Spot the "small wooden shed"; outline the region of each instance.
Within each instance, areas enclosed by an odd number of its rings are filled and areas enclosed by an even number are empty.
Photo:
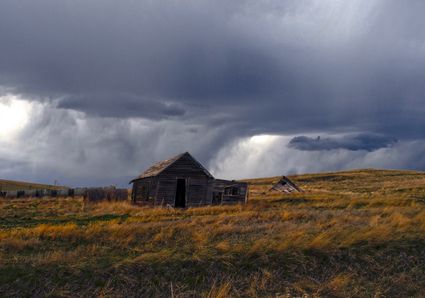
[[[302,192],[302,190],[292,181],[287,177],[286,176],[282,176],[280,180],[275,184],[272,187],[269,191],[273,191],[287,193],[298,192]]]
[[[247,183],[223,180],[216,180],[207,169],[200,164],[194,157],[186,152],[155,164],[129,183],[133,183],[132,194],[132,203],[139,204],[157,206],[170,206],[180,208],[227,203],[245,203],[247,198],[248,191],[248,187]]]

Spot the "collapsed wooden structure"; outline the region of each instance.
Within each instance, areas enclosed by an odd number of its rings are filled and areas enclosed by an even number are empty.
[[[302,192],[302,190],[293,182],[287,177],[286,176],[282,176],[282,178],[268,190],[271,192],[275,191],[278,192],[288,193],[297,192]]]
[[[136,178],[129,183],[133,183],[132,194],[132,202],[136,204],[159,206],[170,206],[180,208],[209,205],[244,203],[247,201],[248,193],[248,183],[242,182],[216,179],[194,158],[187,152],[185,152],[166,160],[156,163]]]

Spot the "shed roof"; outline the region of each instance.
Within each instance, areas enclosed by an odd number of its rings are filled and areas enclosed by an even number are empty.
[[[288,193],[293,192],[302,192],[302,190],[293,182],[287,177],[286,176],[282,176],[282,178],[274,185],[272,187],[269,191],[276,191]]]
[[[131,181],[130,183],[134,182],[136,180],[156,176],[162,172],[167,168],[180,159],[185,156],[191,158],[194,163],[198,165],[198,166],[208,177],[213,178],[214,178],[209,172],[206,168],[203,167],[201,163],[200,163],[188,152],[184,152],[168,159],[159,162],[153,165],[140,175],[136,178]]]

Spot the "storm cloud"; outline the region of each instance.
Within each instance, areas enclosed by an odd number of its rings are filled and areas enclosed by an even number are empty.
[[[210,167],[224,169],[217,157],[227,150],[233,152],[253,136],[269,135],[280,136],[286,140],[269,149],[287,155],[289,150],[303,154],[296,168],[282,168],[294,172],[350,167],[350,158],[365,166],[356,154],[363,154],[364,158],[404,148],[407,156],[416,156],[422,147],[414,148],[406,144],[420,144],[425,138],[425,29],[425,1],[413,0],[408,3],[392,0],[353,1],[321,0],[254,1],[248,0],[224,1],[190,0],[176,1],[50,0],[28,1],[3,0],[0,4],[0,100],[5,101],[14,96],[31,104],[30,119],[12,141],[1,140],[0,160],[7,164],[0,173],[4,176],[47,179],[58,176],[73,183],[120,183],[152,162],[186,150],[191,152]],[[338,168],[325,163],[308,167],[319,153],[328,156],[347,154],[347,159]],[[414,164],[404,159],[405,163],[371,163],[383,167],[413,168]],[[221,175],[228,175],[229,171],[217,170]],[[275,172],[272,162],[268,172]],[[318,135],[322,136],[319,142],[313,138]],[[26,148],[16,153],[16,147]],[[6,172],[5,168],[17,170]]]
[[[397,140],[391,137],[380,135],[363,133],[361,134],[338,136],[321,138],[319,135],[317,138],[302,136],[298,136],[291,139],[288,144],[288,147],[300,150],[307,151],[333,150],[336,149],[344,149],[352,151],[362,150],[369,151],[374,151],[381,148],[387,147],[394,144]]]

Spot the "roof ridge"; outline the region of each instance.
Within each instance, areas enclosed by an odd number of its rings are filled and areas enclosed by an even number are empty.
[[[154,164],[136,178],[130,181],[130,183],[134,182],[134,181],[139,179],[146,178],[158,175],[169,167],[182,157],[186,155],[187,155],[191,158],[193,162],[199,166],[204,172],[207,176],[213,177],[206,168],[202,166],[202,164],[195,159],[188,151],[184,152],[164,160],[158,162]]]

